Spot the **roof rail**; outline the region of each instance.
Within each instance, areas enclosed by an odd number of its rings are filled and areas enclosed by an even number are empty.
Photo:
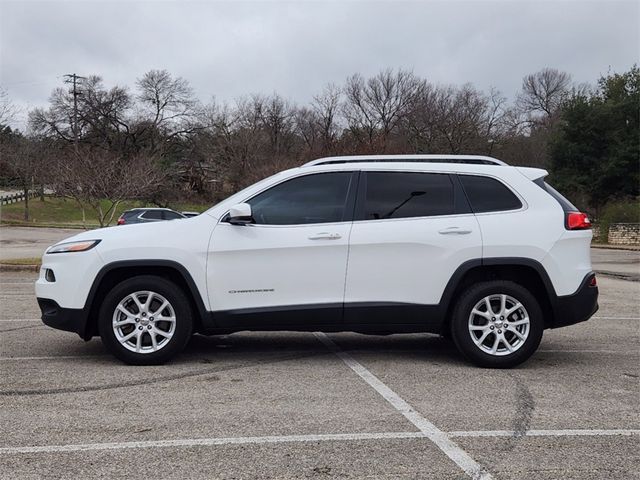
[[[447,163],[506,166],[508,164],[500,160],[486,156],[464,155],[374,155],[370,156],[349,156],[321,158],[304,164],[303,167],[311,166],[341,164],[350,163],[415,163]]]

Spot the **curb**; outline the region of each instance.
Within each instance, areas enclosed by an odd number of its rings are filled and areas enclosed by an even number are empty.
[[[29,271],[38,272],[40,269],[40,265],[24,265],[4,264],[0,263],[0,272],[12,272]]]
[[[604,249],[615,250],[638,251],[640,251],[640,245],[618,245],[598,244],[591,244],[591,248]]]
[[[594,270],[597,275],[601,275],[606,277],[613,278],[621,280],[636,282],[640,282],[640,275],[634,274],[628,274],[608,271],[600,270]]]
[[[4,221],[0,221],[0,227],[5,228],[39,228],[60,229],[79,230],[83,230],[87,231],[100,228],[99,225],[87,225],[87,227],[70,224],[32,224],[8,223]]]

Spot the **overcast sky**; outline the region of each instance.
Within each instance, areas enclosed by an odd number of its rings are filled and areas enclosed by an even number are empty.
[[[485,90],[493,85],[510,98],[519,90],[523,76],[549,66],[569,72],[575,81],[593,83],[603,73],[628,70],[639,58],[640,2],[592,1],[450,1],[442,2],[300,1],[294,2],[272,1],[248,2],[134,1],[0,1],[0,84],[23,111],[46,104],[51,90],[62,83],[62,74],[101,75],[108,87],[117,84],[133,86],[136,78],[151,69],[165,69],[188,80],[201,100],[206,101],[213,97],[228,102],[244,94],[277,92],[293,100],[305,103],[328,82],[340,83],[353,72],[371,75],[386,67],[409,69],[435,83],[472,83]]]

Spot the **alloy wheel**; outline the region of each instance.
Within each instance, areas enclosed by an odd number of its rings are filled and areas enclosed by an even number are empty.
[[[513,297],[505,294],[493,294],[484,297],[476,303],[468,318],[468,328],[471,338],[476,346],[485,353],[496,356],[510,355],[518,350],[525,344],[530,332],[530,322],[529,315],[522,303]]]
[[[155,352],[166,346],[174,335],[176,327],[176,318],[175,311],[170,302],[164,296],[152,291],[138,291],[125,296],[117,305],[112,316],[112,327],[116,338],[121,345],[132,352],[146,354]]]

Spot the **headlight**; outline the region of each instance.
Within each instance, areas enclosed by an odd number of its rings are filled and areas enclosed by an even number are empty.
[[[55,245],[48,248],[45,253],[47,254],[62,253],[75,252],[79,252],[86,251],[96,246],[102,240],[89,240],[85,241],[68,242]]]

